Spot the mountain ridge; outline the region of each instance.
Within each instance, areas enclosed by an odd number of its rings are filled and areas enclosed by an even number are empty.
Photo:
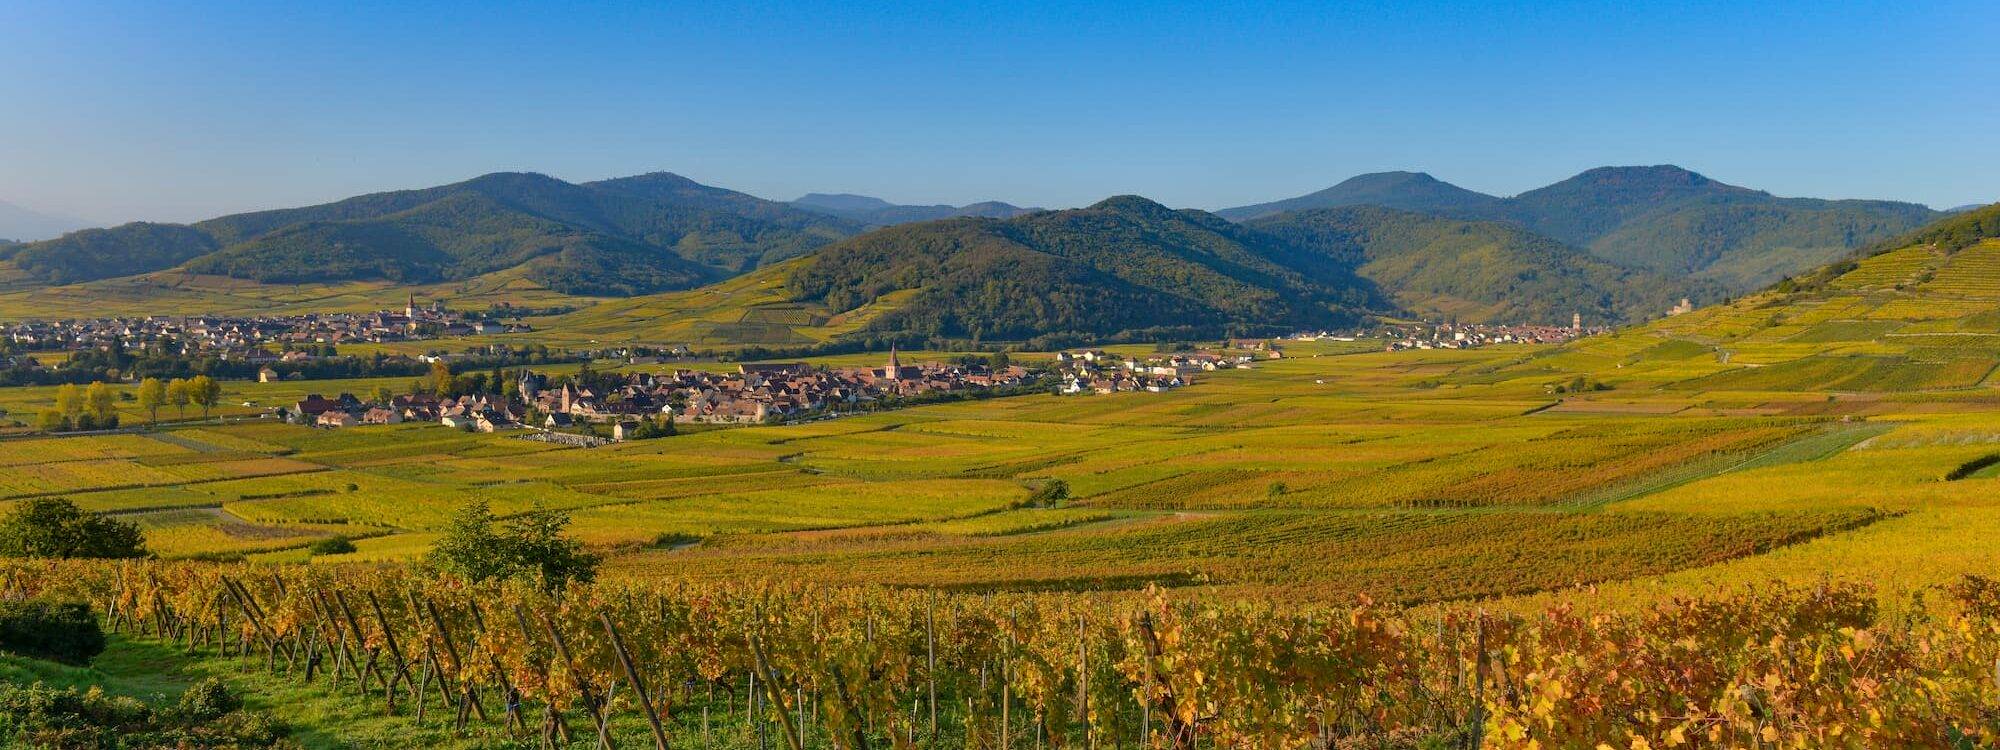
[[[129,224],[16,247],[5,260],[31,279],[60,285],[187,266],[188,270],[274,283],[373,278],[401,281],[456,279],[522,265],[536,282],[572,294],[639,294],[695,285],[797,255],[861,231],[860,225],[662,172],[577,184],[532,172],[497,172],[442,186],[367,194],[319,205],[228,215],[189,224]]]
[[[1510,222],[1624,266],[1699,277],[1737,293],[1752,290],[1782,277],[1824,264],[1868,243],[1903,232],[1943,215],[1919,204],[1889,201],[1780,198],[1767,192],[1727,184],[1675,165],[1596,167],[1558,182],[1502,199],[1468,191],[1419,173],[1377,173],[1352,178],[1329,189],[1291,199],[1218,211],[1232,218],[1272,215],[1272,207],[1321,208],[1365,204],[1419,211],[1456,219]],[[1457,200],[1435,200],[1439,194],[1459,196]]]
[[[994,218],[1008,218],[1045,209],[1017,206],[999,201],[986,201],[957,206],[947,204],[919,205],[895,204],[877,197],[847,193],[809,193],[788,203],[800,209],[839,217],[876,227],[967,216]]]

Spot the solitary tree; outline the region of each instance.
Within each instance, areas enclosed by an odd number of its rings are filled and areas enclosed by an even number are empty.
[[[158,411],[167,401],[167,386],[157,378],[149,377],[142,380],[138,387],[136,396],[139,407],[148,412],[150,422],[157,424],[158,420]]]
[[[531,580],[545,590],[559,590],[571,581],[593,581],[599,557],[586,551],[580,542],[561,535],[570,520],[565,514],[539,506],[508,522],[504,528],[495,529],[497,520],[484,500],[473,500],[460,508],[443,537],[435,544],[426,561],[433,567],[475,582],[493,579],[516,578]]]
[[[35,498],[22,501],[0,521],[0,555],[19,557],[80,558],[132,558],[146,555],[143,536],[136,525],[82,510],[68,500],[59,498]]]

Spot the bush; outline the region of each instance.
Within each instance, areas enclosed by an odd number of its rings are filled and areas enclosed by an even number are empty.
[[[80,665],[105,650],[106,639],[93,612],[83,603],[28,600],[0,603],[0,650],[27,656]]]
[[[357,549],[353,542],[344,536],[333,536],[313,543],[309,548],[309,553],[313,556],[346,554],[355,552]]]
[[[203,748],[250,750],[256,748],[295,748],[299,746],[286,738],[289,728],[269,716],[242,711],[241,702],[217,680],[210,679],[192,686],[171,709],[155,710],[132,698],[107,696],[98,689],[57,688],[38,682],[24,686],[0,683],[0,746],[71,749],[192,750]]]
[[[132,558],[146,555],[143,536],[136,525],[82,510],[68,500],[59,498],[37,498],[21,502],[0,521],[0,556],[67,558]]]
[[[209,678],[190,687],[181,697],[174,710],[177,716],[184,721],[195,723],[211,722],[242,708],[242,701],[228,690],[219,679]]]

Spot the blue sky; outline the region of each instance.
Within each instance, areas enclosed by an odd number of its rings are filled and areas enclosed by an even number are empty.
[[[1510,195],[1599,165],[1672,163],[1786,196],[1897,198],[1944,206],[2000,199],[2000,46],[1990,38],[1990,3],[1530,3],[1261,4],[961,3],[518,5],[491,3],[0,3],[0,200],[101,221],[197,219],[228,212],[318,202],[363,192],[446,183],[497,170],[534,170],[577,181],[661,170],[779,200],[811,191],[863,192],[902,202],[1004,201],[1047,206],[1082,205],[1116,193],[1140,193],[1176,206],[1215,208],[1298,195],[1362,172],[1411,168],[1477,190]]]

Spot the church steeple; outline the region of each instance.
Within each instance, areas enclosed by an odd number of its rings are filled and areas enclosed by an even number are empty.
[[[885,378],[892,380],[896,380],[900,379],[901,371],[901,367],[898,354],[898,348],[893,342],[887,367],[885,370]]]
[[[406,308],[406,317],[413,320],[416,318],[418,309],[415,295],[412,291],[409,296]]]

